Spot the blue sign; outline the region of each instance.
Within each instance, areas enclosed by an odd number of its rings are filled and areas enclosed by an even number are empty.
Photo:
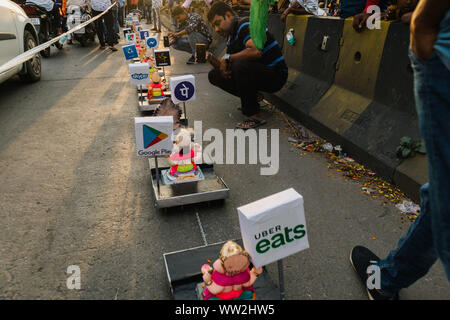
[[[124,46],[122,47],[126,60],[129,60],[140,57],[138,55],[138,53],[135,45],[127,45],[129,46]]]
[[[146,40],[146,44],[149,49],[151,49],[157,47],[158,43],[157,39],[154,37],[147,37]]]
[[[177,84],[174,90],[174,94],[176,98],[177,99],[182,102],[184,102],[189,100],[193,97],[195,89],[192,83],[187,81],[184,81]]]
[[[140,39],[143,40],[147,38],[148,36],[149,38],[149,30],[144,30],[140,31]]]

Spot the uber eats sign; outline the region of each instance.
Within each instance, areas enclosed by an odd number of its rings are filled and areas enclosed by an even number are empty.
[[[291,188],[286,190],[238,208],[238,211],[242,237],[245,249],[250,255],[253,263],[255,267],[260,267],[271,263],[308,248],[309,248],[303,202],[303,197]]]

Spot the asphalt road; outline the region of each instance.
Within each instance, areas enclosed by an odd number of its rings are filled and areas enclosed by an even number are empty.
[[[349,263],[349,251],[355,245],[366,245],[383,258],[391,250],[410,225],[401,221],[402,214],[391,204],[386,205],[361,193],[361,185],[344,179],[328,168],[326,160],[319,154],[300,154],[289,144],[284,122],[277,113],[264,111],[268,123],[265,128],[280,128],[280,170],[275,176],[260,176],[260,165],[216,165],[216,172],[230,186],[230,196],[224,203],[202,204],[173,209],[166,212],[155,210],[147,160],[135,156],[134,117],[142,115],[137,108],[136,89],[129,84],[128,68],[121,51],[98,50],[98,44],[83,48],[76,44],[58,52],[52,47],[52,57],[43,60],[42,81],[28,86],[13,78],[0,86],[0,299],[171,299],[163,258],[163,253],[204,245],[196,213],[200,219],[208,244],[241,237],[236,207],[292,187],[304,197],[310,248],[284,260],[287,299],[367,299],[364,288],[358,281]],[[173,75],[194,74],[197,82],[197,99],[186,106],[189,121],[202,120],[204,129],[216,128],[224,132],[243,117],[237,109],[239,100],[210,85],[207,76],[209,65],[186,65],[189,54],[172,51],[173,66],[166,70]],[[425,277],[401,292],[401,299],[450,299],[450,289],[439,261]],[[81,290],[68,290],[66,268],[71,265],[79,265],[81,272]],[[276,278],[276,265],[268,265],[268,271]]]

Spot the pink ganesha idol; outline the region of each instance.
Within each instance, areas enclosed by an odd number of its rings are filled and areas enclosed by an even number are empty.
[[[202,160],[202,149],[199,144],[192,142],[191,135],[187,129],[180,129],[180,131],[175,138],[173,152],[168,158],[170,169],[167,175],[168,181],[187,182],[202,180],[197,164]]]
[[[245,251],[236,243],[232,241],[227,241],[221,249],[219,258],[213,264],[213,269],[206,263],[201,268],[205,284],[203,285],[204,289],[202,295],[204,300],[255,300],[255,295],[253,285],[256,279],[262,272],[262,268],[255,268],[249,269],[250,261],[250,255]]]

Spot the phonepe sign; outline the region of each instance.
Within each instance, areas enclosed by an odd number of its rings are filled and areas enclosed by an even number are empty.
[[[136,145],[137,149],[137,156],[142,157],[152,157],[169,155],[172,153],[173,145],[173,116],[159,116],[157,117],[136,117],[135,120]]]
[[[139,33],[141,41],[142,40],[143,40],[147,38],[147,36],[148,38],[150,34],[149,30],[141,30]]]
[[[138,54],[137,50],[135,45],[134,44],[132,45],[122,46],[122,49],[126,60],[129,60],[134,59],[139,57]]]
[[[134,33],[127,33],[126,36],[126,43],[129,44],[135,44],[136,42],[136,34]]]
[[[253,263],[255,267],[260,267],[279,260],[305,249],[309,248],[303,202],[303,197],[292,188],[286,190],[238,208],[239,219],[242,237],[245,249],[250,255]]]
[[[152,49],[157,47],[158,45],[158,41],[156,37],[147,37],[146,40],[146,44],[147,48]]]
[[[186,76],[170,77],[170,87],[172,92],[171,97],[172,101],[176,104],[193,100],[196,98],[195,93],[195,77],[192,75],[184,75]]]
[[[133,85],[146,85],[150,84],[150,75],[149,64],[147,63],[131,63],[130,65],[129,63],[130,83]]]

